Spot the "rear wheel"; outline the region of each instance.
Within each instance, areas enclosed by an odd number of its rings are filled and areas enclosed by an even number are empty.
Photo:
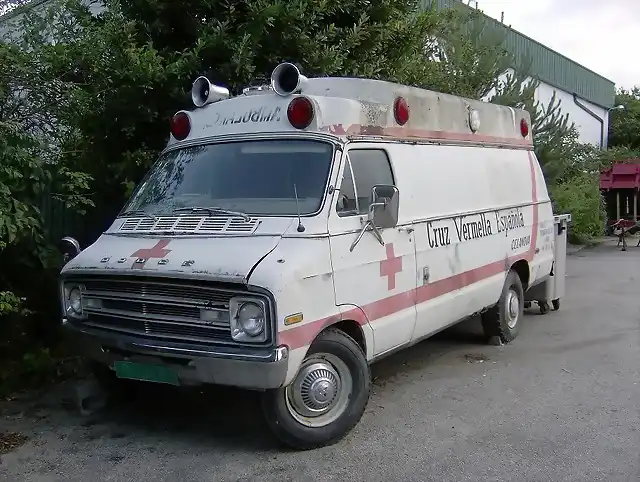
[[[329,329],[319,335],[312,345],[295,378],[289,386],[265,392],[262,399],[263,407],[268,425],[279,439],[291,447],[304,450],[334,444],[344,437],[358,422],[363,414],[369,398],[371,383],[369,367],[362,349],[353,339],[340,330]]]
[[[482,314],[481,319],[484,332],[488,338],[499,337],[502,343],[507,343],[513,341],[518,335],[523,316],[524,304],[523,286],[520,278],[516,272],[510,271],[506,278],[502,293],[497,305]]]
[[[539,310],[542,315],[547,314],[550,310],[550,308],[548,302],[544,301],[545,302],[539,302]]]

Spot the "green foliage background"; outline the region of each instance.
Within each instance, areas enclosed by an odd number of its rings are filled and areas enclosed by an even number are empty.
[[[629,149],[636,157],[640,151],[640,86],[637,86],[630,90],[619,89],[616,96],[615,101],[616,106],[623,106],[623,110],[616,109],[611,112],[609,127],[609,146],[616,147],[623,147]]]

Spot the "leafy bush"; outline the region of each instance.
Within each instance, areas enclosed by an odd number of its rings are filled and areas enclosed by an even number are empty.
[[[599,174],[588,173],[584,172],[576,175],[561,183],[549,185],[555,213],[569,213],[572,217],[569,233],[569,241],[575,244],[585,244],[595,237],[601,236],[604,232],[605,214],[603,200],[599,187]]]
[[[636,86],[630,90],[620,89],[617,93],[615,99],[616,105],[624,106],[624,110],[616,109],[611,112],[609,128],[609,145],[617,147],[626,147],[632,149],[640,150],[640,86]]]
[[[22,309],[22,305],[25,299],[17,297],[14,293],[7,291],[0,291],[0,317],[9,315],[10,314],[20,313],[24,314],[24,311]]]
[[[50,320],[57,312],[55,281],[59,260],[50,244],[39,207],[45,196],[52,196],[62,200],[68,208],[75,209],[91,203],[85,194],[89,184],[89,176],[68,168],[53,142],[59,134],[47,129],[47,125],[37,121],[47,119],[32,110],[29,93],[39,86],[28,84],[34,67],[28,53],[10,44],[0,43],[0,267],[0,381],[0,385],[9,383],[18,375],[13,366],[16,359],[22,360],[21,366],[36,370],[43,365],[27,362],[38,358],[45,345],[52,341],[46,338],[53,332]]]

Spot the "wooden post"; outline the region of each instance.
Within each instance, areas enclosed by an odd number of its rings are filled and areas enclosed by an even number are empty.
[[[620,191],[616,191],[616,220],[620,220],[621,218],[621,214],[620,195]]]

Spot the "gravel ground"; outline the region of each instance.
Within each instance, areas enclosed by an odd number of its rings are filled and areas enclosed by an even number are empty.
[[[300,453],[285,450],[273,440],[260,416],[257,396],[229,389],[174,390],[144,385],[128,399],[93,415],[81,415],[70,399],[77,386],[70,384],[0,405],[0,432],[27,435],[26,443],[14,435],[5,445],[9,453],[0,456],[0,480],[15,481],[226,481],[427,481],[636,482],[640,480],[640,310],[637,299],[640,261],[640,248],[622,253],[610,243],[571,255],[568,266],[568,292],[559,311],[542,316],[532,309],[516,342],[499,348],[480,343],[477,319],[465,323],[374,365],[375,387],[367,412],[351,435],[334,447]]]

